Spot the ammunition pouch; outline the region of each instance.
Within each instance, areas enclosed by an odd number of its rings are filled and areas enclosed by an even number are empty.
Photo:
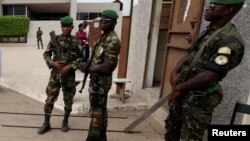
[[[188,97],[187,101],[192,105],[197,106],[195,107],[200,107],[205,111],[212,111],[221,101],[223,96],[219,91],[219,85],[217,84],[210,86],[207,90],[203,91],[189,91]]]

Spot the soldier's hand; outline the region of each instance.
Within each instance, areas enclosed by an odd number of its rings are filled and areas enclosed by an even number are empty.
[[[82,63],[80,66],[80,70],[84,73],[88,73],[89,71],[89,67],[87,63],[85,62],[86,63]]]
[[[169,97],[168,103],[169,107],[172,107],[175,103],[178,97],[180,96],[181,92],[179,91],[175,91],[171,93]]]
[[[170,79],[170,83],[172,87],[172,89],[175,89],[175,87],[179,82],[180,79],[178,74],[174,73],[171,73]]]
[[[64,67],[60,70],[59,71],[59,76],[63,76],[65,74],[71,69],[71,65],[68,65]]]
[[[64,65],[62,64],[58,61],[54,61],[54,63],[53,61],[51,65],[55,68],[59,70],[59,71],[63,69]]]

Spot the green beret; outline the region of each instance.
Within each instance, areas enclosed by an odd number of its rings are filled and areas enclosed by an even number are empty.
[[[61,21],[61,25],[68,25],[73,23],[73,18],[69,16],[64,16],[66,17],[61,18],[60,23]]]
[[[110,18],[115,20],[119,18],[118,14],[116,14],[118,13],[113,10],[107,9],[108,10],[104,10],[101,14],[102,17],[105,17]]]
[[[245,2],[245,0],[211,0],[211,3],[216,4],[229,5],[237,4],[241,4]]]

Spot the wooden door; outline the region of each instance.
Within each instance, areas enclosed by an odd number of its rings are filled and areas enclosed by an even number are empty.
[[[95,19],[97,20],[94,20],[90,22],[88,22],[89,28],[89,33],[88,37],[89,39],[88,43],[91,48],[94,46],[96,40],[101,36],[102,32],[101,28],[99,26],[99,20]]]
[[[205,0],[173,0],[173,3],[171,12],[171,16],[169,26],[169,31],[167,39],[166,52],[164,67],[163,77],[161,85],[160,98],[164,95],[166,95],[171,91],[171,87],[169,82],[170,78],[170,74],[174,67],[181,57],[182,57],[186,54],[187,50],[191,45],[197,35],[199,31],[200,23],[203,9],[204,1]]]

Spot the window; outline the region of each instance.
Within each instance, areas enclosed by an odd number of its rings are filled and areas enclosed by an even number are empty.
[[[18,6],[14,6],[14,15],[26,15],[26,6],[20,6],[22,5]]]
[[[89,13],[89,20],[92,20],[98,17],[98,13]]]
[[[3,6],[3,15],[19,15],[26,16],[26,5],[10,5],[6,6]]]
[[[3,6],[3,14],[6,15],[13,15],[14,12],[13,7],[14,6]]]
[[[89,19],[88,14],[89,13],[77,13],[77,20],[88,20]]]
[[[99,17],[101,14],[102,13],[77,13],[77,20],[92,20]]]

